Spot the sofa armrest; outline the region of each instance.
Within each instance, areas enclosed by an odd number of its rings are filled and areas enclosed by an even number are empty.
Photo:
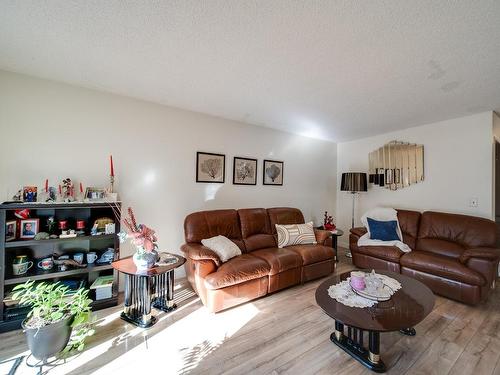
[[[481,247],[479,248],[474,248],[466,249],[462,254],[459,259],[461,263],[466,264],[470,258],[478,258],[491,261],[498,261],[500,258],[500,249],[492,248]]]
[[[360,237],[367,233],[367,229],[364,227],[355,227],[350,229],[350,233],[351,233],[356,236]]]
[[[219,257],[215,252],[208,248],[200,244],[196,243],[186,243],[181,246],[181,251],[189,258],[193,260],[210,260],[215,263],[216,267],[219,267],[222,263]]]
[[[330,238],[332,235],[333,234],[329,231],[324,230],[314,229],[314,231],[317,243],[324,246],[328,238]]]

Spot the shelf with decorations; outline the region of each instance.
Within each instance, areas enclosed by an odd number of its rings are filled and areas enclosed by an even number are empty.
[[[20,324],[26,315],[25,309],[9,298],[13,287],[28,280],[37,280],[47,282],[61,282],[73,289],[81,286],[90,287],[96,279],[106,276],[113,276],[112,297],[94,301],[92,307],[97,310],[118,304],[118,273],[112,269],[110,262],[119,258],[120,244],[117,234],[120,230],[121,202],[99,202],[58,202],[44,203],[26,202],[6,203],[0,205],[0,297],[2,302],[0,306],[0,332],[20,328]],[[60,234],[71,237],[60,238]]]

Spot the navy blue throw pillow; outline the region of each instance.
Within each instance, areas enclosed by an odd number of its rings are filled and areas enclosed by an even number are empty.
[[[370,239],[376,240],[387,241],[400,240],[400,239],[397,233],[397,220],[387,221],[379,221],[369,218],[367,218],[369,229],[370,235]]]

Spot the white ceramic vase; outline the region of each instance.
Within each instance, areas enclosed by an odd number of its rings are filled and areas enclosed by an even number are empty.
[[[154,250],[150,252],[146,252],[142,247],[136,249],[138,250],[134,253],[133,258],[134,263],[136,266],[137,270],[141,271],[146,270],[153,268],[158,259],[158,251]]]

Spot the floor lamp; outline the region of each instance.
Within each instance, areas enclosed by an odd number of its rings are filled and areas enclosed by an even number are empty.
[[[352,196],[352,213],[351,228],[354,228],[355,202],[356,197],[359,192],[367,192],[367,174],[359,172],[349,172],[347,173],[342,173],[341,186],[340,190],[349,192]],[[353,256],[349,250],[345,255],[350,258]]]

